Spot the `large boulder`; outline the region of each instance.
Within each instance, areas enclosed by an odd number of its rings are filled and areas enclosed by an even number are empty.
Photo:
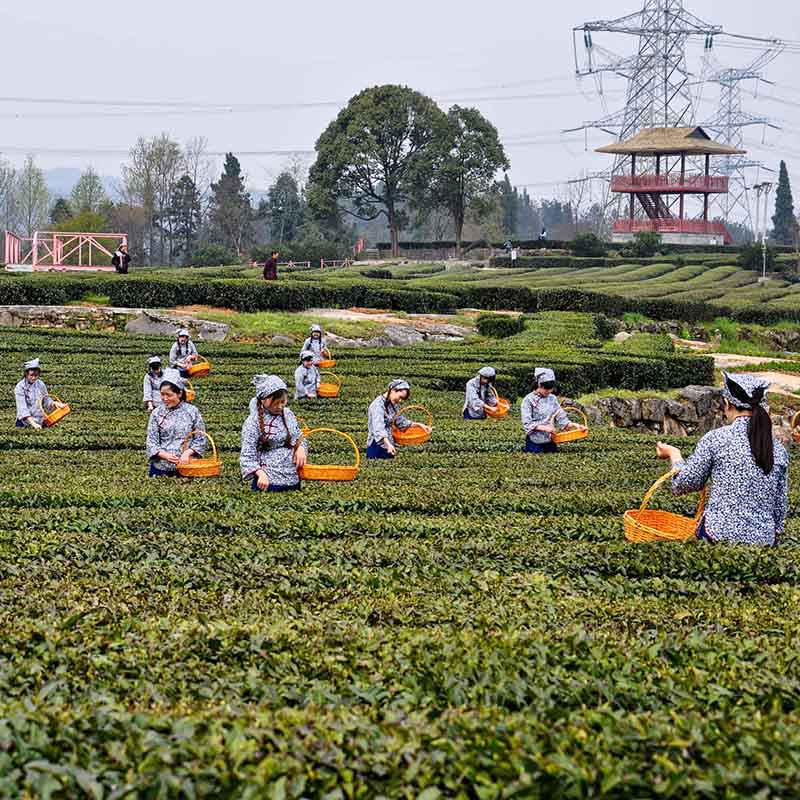
[[[270,345],[281,346],[294,346],[295,342],[292,338],[284,335],[276,335],[270,338]]]
[[[694,385],[690,385],[681,390],[681,398],[694,404],[696,412],[699,417],[703,417],[709,413],[712,409],[717,408],[721,409],[722,405],[722,390],[712,386]]]
[[[633,334],[626,331],[621,331],[614,335],[613,340],[616,343],[621,344],[632,338]]]
[[[660,425],[663,422],[666,411],[667,404],[665,399],[655,397],[653,398],[646,398],[641,401],[641,412],[643,421],[647,423],[656,423]]]
[[[387,325],[384,330],[384,336],[393,344],[401,346],[408,346],[423,343],[425,336],[413,328],[400,325]]]
[[[193,338],[205,341],[224,341],[228,333],[228,326],[223,323],[219,323],[191,318],[172,317],[147,310],[141,310],[125,324],[125,333],[168,336],[174,337],[176,330],[182,327],[187,328]]]

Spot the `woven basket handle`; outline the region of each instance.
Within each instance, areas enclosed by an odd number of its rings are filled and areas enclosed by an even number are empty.
[[[353,449],[355,456],[355,468],[358,469],[360,465],[360,452],[357,445],[351,436],[339,430],[331,428],[315,428],[302,434],[295,445],[295,449],[299,448],[303,441],[314,434],[325,432],[333,433],[346,439]]]
[[[559,409],[559,410],[565,412],[576,412],[582,416],[584,426],[588,428],[588,418],[585,413],[576,407],[567,406]],[[548,424],[552,425],[559,412],[558,410],[551,416]]]
[[[672,469],[657,479],[646,493],[639,508],[640,513],[646,509],[653,495],[662,484],[667,480],[671,478],[681,470],[679,469]],[[697,510],[694,517],[695,521],[699,522],[703,512],[707,495],[707,488],[705,485],[701,491],[701,495]]]
[[[800,421],[800,411],[796,412],[791,419],[790,427],[793,431],[797,426],[798,422],[799,419]]]
[[[329,371],[320,371],[320,376],[325,375],[329,376],[335,379],[340,388],[342,383],[341,378],[334,373]]]
[[[428,409],[421,405],[415,404],[404,407],[398,410],[398,415],[404,414],[406,412],[412,410],[419,410],[423,412],[427,415],[428,420],[427,425],[432,427],[433,423],[433,418],[431,413]]]
[[[212,458],[214,461],[218,461],[217,454],[217,450],[215,442],[212,436],[207,431],[197,430],[193,430],[187,435],[182,444],[182,452],[186,451],[189,441],[196,435],[202,435],[210,442],[212,449]]]
[[[39,406],[42,413],[44,417],[48,414],[45,411],[43,403],[45,398],[49,399],[55,403],[58,402],[62,402],[56,395],[52,394],[48,394],[46,395],[42,395],[39,400]]]
[[[329,348],[327,347],[326,347],[322,349],[322,353],[326,355],[327,355],[329,361],[330,360],[332,359],[332,354]]]
[[[309,427],[305,420],[302,417],[296,416],[296,419],[300,428],[307,428]]]

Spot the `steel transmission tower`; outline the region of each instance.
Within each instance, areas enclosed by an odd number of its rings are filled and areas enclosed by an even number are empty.
[[[742,83],[751,80],[767,82],[760,71],[779,55],[783,48],[782,43],[775,41],[771,47],[759,55],[745,68],[726,68],[716,65],[715,71],[707,77],[708,81],[718,84],[720,88],[720,99],[719,108],[715,116],[704,124],[718,141],[743,150],[743,131],[745,127],[758,125],[776,128],[766,117],[753,115],[743,110],[742,95]],[[765,168],[762,163],[743,156],[727,156],[720,163],[720,171],[729,178],[729,192],[724,197],[723,215],[726,222],[738,210],[742,215],[745,223],[753,230],[753,221],[750,203],[749,189],[752,182],[747,179],[747,171],[756,168]]]
[[[693,77],[687,68],[685,50],[687,40],[691,37],[704,37],[707,45],[718,34],[722,33],[722,27],[708,23],[685,10],[683,0],[644,0],[642,10],[616,19],[587,22],[573,29],[573,39],[577,77],[594,76],[599,94],[603,93],[602,79],[605,72],[626,78],[628,83],[626,104],[624,108],[601,119],[585,123],[574,130],[596,128],[610,133],[623,141],[644,128],[688,126],[694,122],[695,112],[692,90]],[[595,43],[593,38],[597,33],[630,35],[638,38],[638,47],[635,55],[622,57]],[[630,172],[630,156],[615,156],[612,174],[621,174]],[[583,52],[578,47],[578,34],[583,36]],[[596,177],[609,177],[607,173]],[[606,205],[616,204],[615,199]]]

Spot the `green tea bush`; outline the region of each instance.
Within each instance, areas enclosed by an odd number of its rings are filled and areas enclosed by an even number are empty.
[[[588,257],[605,257],[607,248],[606,243],[594,234],[590,233],[579,234],[569,245],[569,248],[575,256]]]
[[[498,315],[480,315],[475,323],[478,331],[481,335],[499,339],[509,337],[521,332],[524,328],[524,321],[522,316]]]

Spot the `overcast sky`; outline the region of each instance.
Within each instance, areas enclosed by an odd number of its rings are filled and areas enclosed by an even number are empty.
[[[42,0],[4,3],[0,13],[5,77],[0,105],[0,152],[18,164],[29,149],[43,168],[92,165],[102,173],[118,174],[121,155],[46,153],[42,149],[126,150],[138,137],[167,132],[179,141],[203,134],[213,151],[308,150],[338,109],[333,105],[232,112],[182,106],[173,109],[111,107],[105,102],[138,103],[161,101],[203,104],[338,103],[370,85],[401,82],[432,96],[445,108],[454,102],[476,106],[496,124],[507,145],[515,185],[529,185],[532,195],[557,196],[565,179],[606,166],[606,158],[590,151],[609,137],[593,132],[587,153],[582,135],[562,135],[557,131],[604,115],[592,81],[575,82],[571,28],[585,21],[619,16],[641,7],[641,0],[542,2],[452,0],[406,0],[402,3],[306,0],[258,3],[247,0],[137,0],[130,2]],[[764,147],[760,127],[745,132],[753,154],[773,164],[785,157],[800,193],[800,55],[783,55],[766,69],[775,87],[760,86],[758,99],[746,98],[752,113],[773,115],[785,130],[767,132]],[[699,17],[737,33],[800,39],[800,21],[795,0],[763,0],[757,3],[687,0],[686,7]],[[264,189],[290,157],[257,154],[241,157],[251,189]],[[718,47],[716,56],[728,66],[745,65],[756,55],[755,51]],[[25,103],[10,98],[97,100],[98,106]],[[609,111],[622,104],[624,83],[607,81]],[[708,86],[699,117],[712,113],[719,93]],[[636,41],[602,40],[614,50],[631,52]],[[690,63],[699,65],[701,43],[689,47]]]

